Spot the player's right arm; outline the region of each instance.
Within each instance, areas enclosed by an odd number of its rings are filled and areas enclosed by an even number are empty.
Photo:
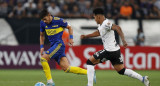
[[[100,36],[100,34],[98,30],[96,30],[96,31],[90,34],[85,35],[81,35],[80,39],[81,37],[81,39],[94,37]]]
[[[45,36],[44,32],[40,32],[40,51],[41,55],[43,55],[44,49],[44,44]]]
[[[43,55],[44,49],[44,44],[45,36],[45,32],[44,34],[45,29],[42,22],[40,22],[40,51],[41,55]]]
[[[115,24],[112,25],[112,30],[118,31],[117,32],[119,35],[122,41],[124,47],[126,48],[128,44],[127,43],[126,41],[122,30],[121,27]]]

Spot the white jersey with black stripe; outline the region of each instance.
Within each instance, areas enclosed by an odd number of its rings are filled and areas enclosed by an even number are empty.
[[[115,39],[115,35],[113,30],[111,29],[112,27],[112,22],[110,22],[107,18],[106,21],[105,19],[101,25],[99,25],[98,29],[103,43],[104,49],[108,51],[116,51],[120,49],[120,48]]]

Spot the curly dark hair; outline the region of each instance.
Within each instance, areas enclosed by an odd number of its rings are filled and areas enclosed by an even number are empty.
[[[100,14],[104,15],[104,10],[101,8],[95,8],[93,11],[94,16],[95,15]]]
[[[44,9],[40,12],[39,16],[40,14],[40,19],[42,19],[50,13],[46,10],[48,9]]]

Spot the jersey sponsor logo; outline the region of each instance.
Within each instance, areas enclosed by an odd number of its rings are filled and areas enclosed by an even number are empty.
[[[58,27],[58,25],[53,25],[55,26],[51,26],[54,27]]]
[[[63,28],[61,27],[54,29],[44,29],[46,30],[46,34],[49,36],[57,34],[63,31]]]

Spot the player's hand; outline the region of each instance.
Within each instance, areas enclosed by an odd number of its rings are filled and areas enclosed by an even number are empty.
[[[85,39],[87,37],[85,35],[81,35],[80,37],[81,39]]]
[[[42,57],[44,50],[44,48],[41,48],[40,51]]]
[[[122,40],[124,48],[126,48],[128,44],[127,43],[125,40]]]
[[[69,45],[73,46],[73,42],[74,44],[73,40],[74,39],[69,39]]]

